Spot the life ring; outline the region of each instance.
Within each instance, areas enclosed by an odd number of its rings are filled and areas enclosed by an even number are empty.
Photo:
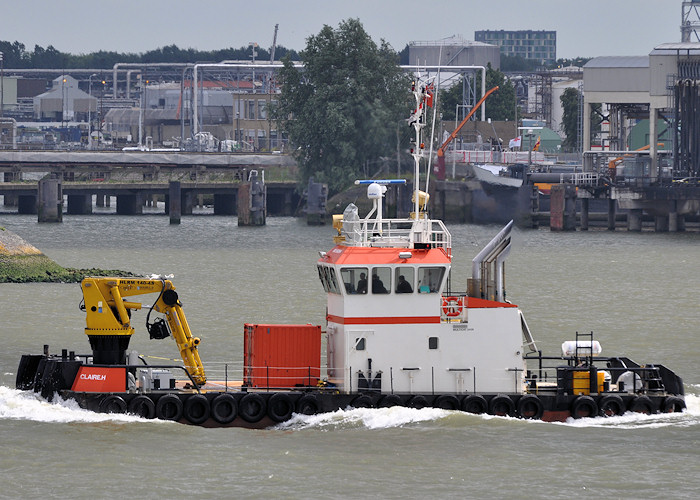
[[[388,394],[382,398],[379,402],[378,407],[387,408],[397,406],[403,406],[401,398],[395,394]]]
[[[515,411],[515,405],[511,398],[505,395],[496,395],[490,400],[489,405],[489,414],[499,416],[513,416]]]
[[[541,419],[544,412],[544,407],[540,398],[532,394],[526,394],[519,399],[516,406],[516,409],[518,417],[524,419],[530,419],[537,420]]]
[[[654,407],[652,402],[649,397],[645,396],[637,396],[629,402],[628,409],[629,411],[639,413],[646,414],[650,414],[654,413]]]
[[[261,420],[266,413],[266,406],[265,401],[261,395],[256,393],[247,393],[241,400],[239,404],[239,415],[245,420],[250,423],[255,423]]]
[[[282,422],[289,419],[294,411],[294,404],[289,395],[282,393],[275,393],[268,399],[268,416],[273,420],[277,422]]]
[[[417,395],[410,398],[407,403],[408,407],[416,409],[421,409],[427,407],[428,405],[427,399],[421,395]]]
[[[148,396],[142,395],[138,395],[131,400],[128,405],[128,412],[139,417],[147,419],[153,419],[155,416],[155,404]]]
[[[167,420],[178,421],[182,418],[183,412],[183,404],[179,397],[173,394],[167,394],[160,397],[156,403],[156,416],[158,419]]]
[[[442,315],[448,318],[453,318],[460,317],[462,314],[464,306],[464,297],[450,296],[442,298]]]
[[[605,396],[600,400],[599,405],[599,415],[605,417],[619,416],[625,412],[625,405],[621,397],[613,394]]]
[[[594,417],[598,415],[598,406],[594,399],[589,396],[583,395],[576,398],[571,405],[570,412],[572,417],[575,419],[590,417]]]
[[[217,422],[221,424],[227,424],[235,420],[238,412],[238,406],[235,397],[232,395],[227,393],[223,393],[214,398],[210,406],[211,417]]]
[[[371,398],[366,395],[359,395],[352,401],[350,406],[357,408],[371,408],[373,407]]]
[[[191,423],[196,425],[200,425],[210,418],[210,404],[206,397],[202,394],[196,394],[187,398],[184,402],[183,413],[186,419]]]
[[[466,396],[463,400],[461,406],[462,411],[469,413],[476,414],[485,414],[488,410],[488,404],[485,398],[480,395],[473,395]]]
[[[669,396],[664,399],[662,407],[664,413],[668,413],[681,412],[686,408],[686,404],[684,400],[678,397],[674,396]]]
[[[447,394],[443,394],[436,398],[433,404],[433,407],[448,410],[457,410],[460,408],[459,401],[456,396]]]
[[[109,413],[114,414],[125,413],[127,409],[127,405],[123,398],[119,396],[115,395],[109,395],[102,400],[99,405],[99,411],[103,413]]]
[[[297,413],[305,415],[314,415],[319,413],[320,409],[318,401],[316,396],[312,394],[307,394],[302,396],[297,403],[296,410],[297,408]]]

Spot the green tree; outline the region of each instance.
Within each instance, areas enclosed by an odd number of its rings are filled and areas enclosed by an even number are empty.
[[[35,45],[34,50],[30,57],[32,67],[37,68],[49,68],[53,69],[66,68],[65,63],[67,58],[66,55],[60,52],[51,45],[50,45],[45,49],[39,45]]]
[[[27,62],[28,55],[26,54],[24,45],[16,41],[12,43],[5,41],[0,41],[0,50],[3,54],[4,60],[4,67],[9,68],[24,68]]]
[[[461,105],[463,102],[463,91],[462,80],[461,78],[454,84],[445,90],[440,89],[440,98],[439,100],[440,112],[444,121],[455,121],[455,113],[457,105]],[[463,116],[461,112],[459,116]]]
[[[282,90],[274,115],[296,149],[296,155],[300,170],[300,181],[303,185],[312,176],[319,182],[327,183],[331,194],[344,189],[364,173],[374,176],[380,157],[392,155],[396,149],[396,130],[401,119],[406,117],[410,107],[409,78],[400,69],[396,52],[384,41],[377,47],[356,18],[340,22],[337,30],[325,25],[317,35],[308,38],[306,48],[300,53],[304,66],[303,72],[296,69],[287,58],[280,73]]]
[[[502,71],[521,72],[534,72],[542,66],[539,60],[526,59],[520,56],[508,56],[501,53],[500,60],[500,67]]]
[[[4,68],[34,68],[69,69],[82,68],[111,69],[115,63],[193,63],[199,61],[250,60],[251,52],[250,47],[232,48],[209,51],[201,51],[189,48],[181,49],[174,45],[162,47],[139,54],[131,53],[121,53],[110,51],[100,51],[86,54],[74,55],[60,52],[50,44],[46,49],[36,44],[33,51],[27,52],[24,45],[16,41],[12,43],[0,40],[0,52],[4,52]],[[299,53],[279,45],[276,49],[276,60],[288,54],[292,60],[299,60]],[[257,48],[257,60],[269,60],[270,54],[266,49]]]
[[[562,144],[563,148],[569,151],[573,151],[578,149],[577,139],[578,135],[579,119],[579,106],[580,92],[575,88],[569,86],[562,94],[560,98],[563,112],[563,116],[562,121],[566,137]]]
[[[490,118],[494,121],[506,121],[515,119],[515,114],[516,98],[515,89],[510,79],[507,79],[504,73],[498,70],[493,69],[489,63],[487,67],[485,80],[486,82],[486,91],[498,85],[499,90],[490,95],[485,103],[486,107],[485,117]],[[477,80],[477,95],[480,96],[484,93],[481,88],[481,81]]]

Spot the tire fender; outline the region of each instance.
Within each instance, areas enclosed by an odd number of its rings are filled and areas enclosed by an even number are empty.
[[[519,399],[516,406],[517,416],[523,419],[530,419],[537,420],[541,419],[544,412],[544,406],[540,398],[532,394],[526,394]]]
[[[238,405],[234,396],[226,392],[215,397],[210,406],[211,417],[220,424],[227,424],[235,420],[238,413]]]
[[[433,407],[448,410],[459,410],[460,406],[459,401],[456,396],[447,394],[443,394],[436,398],[433,404]]]
[[[165,420],[179,421],[182,417],[183,413],[183,404],[179,397],[173,394],[166,394],[159,398],[156,404],[156,416],[158,419]]]
[[[191,423],[197,425],[201,425],[209,419],[210,415],[210,404],[206,397],[202,394],[196,394],[189,397],[184,401],[183,412],[186,419]]]
[[[408,407],[416,409],[421,409],[427,407],[428,403],[425,397],[421,395],[417,395],[410,398],[407,403]]]
[[[350,406],[354,408],[373,408],[372,402],[370,397],[366,395],[359,395],[351,402]]]
[[[378,407],[385,408],[397,406],[403,406],[401,399],[398,395],[394,394],[388,394],[383,397],[379,402]]]
[[[142,395],[138,395],[131,400],[128,405],[128,412],[141,418],[152,419],[155,417],[155,403],[148,396]]]
[[[515,405],[510,397],[503,395],[496,395],[490,400],[489,405],[489,414],[499,416],[513,416],[515,411]]]
[[[652,402],[649,397],[645,396],[637,396],[630,401],[628,408],[629,411],[639,413],[646,414],[650,414],[654,413],[654,407]]]
[[[488,404],[486,400],[483,396],[479,395],[471,394],[473,395],[466,396],[463,400],[461,406],[462,411],[473,414],[482,414],[487,413],[488,409]]]
[[[289,419],[294,411],[294,405],[289,395],[282,393],[275,393],[268,399],[268,409],[267,414],[274,422],[282,422]]]
[[[597,403],[595,401],[591,396],[583,395],[578,397],[572,402],[570,410],[571,416],[575,419],[597,416],[599,412]]]
[[[115,395],[107,395],[99,404],[99,411],[102,413],[117,414],[126,413],[127,409],[127,405],[123,398],[119,396]]]
[[[682,398],[675,396],[669,396],[664,399],[662,407],[664,413],[668,413],[681,412],[686,408],[686,403]]]
[[[312,394],[307,394],[302,396],[297,403],[296,408],[297,413],[305,415],[314,415],[320,412],[320,408],[319,403],[317,397]]]
[[[599,415],[605,417],[609,417],[622,415],[626,409],[624,402],[620,396],[614,394],[612,395],[607,395],[600,399],[599,406]]]
[[[246,421],[250,423],[255,423],[261,420],[266,415],[266,406],[264,398],[260,394],[254,393],[247,393],[241,400],[239,404],[239,415]]]

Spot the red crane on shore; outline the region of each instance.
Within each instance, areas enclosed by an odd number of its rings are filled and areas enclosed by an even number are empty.
[[[486,92],[482,98],[477,103],[457,127],[437,150],[437,163],[434,172],[437,174],[438,180],[445,180],[445,152],[449,144],[457,135],[461,129],[470,119],[473,115],[483,103],[491,94],[500,88],[496,86]]]

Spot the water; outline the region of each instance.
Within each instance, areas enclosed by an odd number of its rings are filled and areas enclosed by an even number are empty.
[[[1,498],[105,498],[110,497],[197,498],[364,498],[531,497],[564,498],[587,495],[617,498],[696,498],[700,487],[700,386],[699,295],[698,234],[611,233],[604,231],[559,234],[543,231],[516,231],[507,269],[507,297],[521,307],[541,348],[556,354],[562,341],[574,339],[574,331],[594,331],[606,354],[623,353],[636,360],[667,364],[685,379],[689,410],[681,415],[635,415],[553,424],[430,409],[361,409],[297,418],[275,428],[259,431],[240,429],[208,429],[125,416],[98,415],[79,409],[72,403],[49,404],[12,388],[20,354],[40,352],[43,344],[84,352],[88,350],[78,284],[0,284],[0,325],[4,347],[0,353],[0,444]],[[311,228],[294,219],[271,218],[263,228],[239,228],[234,217],[185,217],[179,226],[169,226],[167,216],[66,216],[62,225],[37,224],[34,216],[14,216],[0,218],[0,225],[19,234],[65,267],[123,269],[141,273],[172,274],[193,330],[203,340],[199,350],[206,367],[242,361],[242,331],[244,322],[323,323],[326,303],[315,270],[316,251],[331,248],[332,227]],[[455,259],[452,287],[464,290],[474,255],[500,228],[452,225]],[[130,346],[143,353],[176,359],[178,353],[172,340],[150,341],[141,327]],[[145,312],[136,312],[135,325],[145,320]]]

